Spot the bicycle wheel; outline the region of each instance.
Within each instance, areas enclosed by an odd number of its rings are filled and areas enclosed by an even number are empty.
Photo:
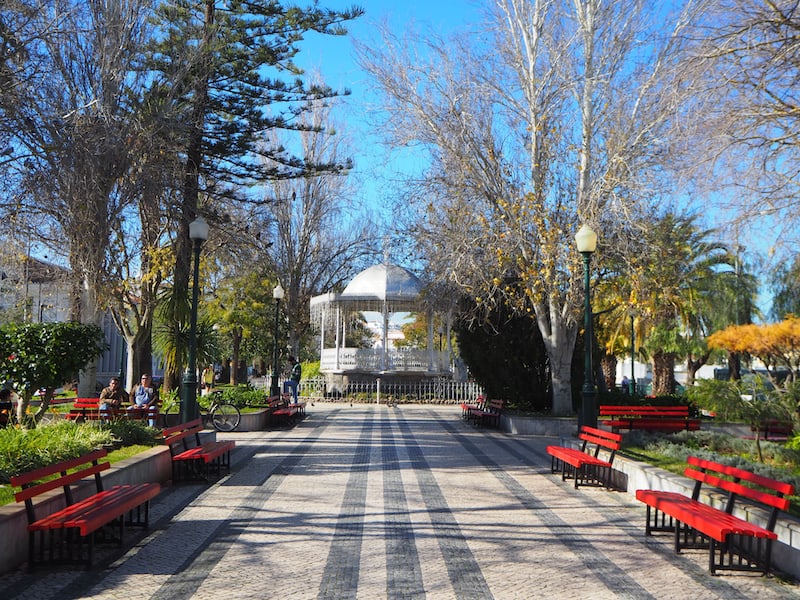
[[[238,408],[231,404],[218,404],[213,409],[210,416],[213,425],[218,431],[227,432],[233,431],[238,427],[241,418],[241,414]]]
[[[164,427],[171,427],[177,425],[181,422],[180,407],[180,402],[175,402],[166,408],[163,414]]]

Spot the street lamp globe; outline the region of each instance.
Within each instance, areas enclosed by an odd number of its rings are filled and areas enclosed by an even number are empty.
[[[209,225],[202,216],[199,216],[189,224],[189,238],[195,241],[205,241],[208,239],[209,229]]]
[[[589,225],[583,224],[576,234],[575,239],[578,250],[581,254],[595,252],[597,244],[597,234]]]

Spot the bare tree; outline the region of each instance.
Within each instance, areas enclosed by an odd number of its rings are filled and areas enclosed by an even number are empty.
[[[323,171],[301,179],[277,180],[266,185],[264,198],[267,208],[265,216],[270,237],[276,277],[286,290],[285,308],[289,322],[289,349],[297,356],[303,342],[307,342],[310,329],[309,301],[313,295],[338,289],[367,264],[367,259],[376,257],[381,240],[376,234],[368,213],[354,199],[354,193],[347,179],[347,173],[331,173]],[[348,141],[343,129],[336,127],[329,107],[317,100],[301,116],[300,131],[294,140],[301,148],[301,154],[315,164],[349,164]],[[273,131],[268,134],[267,144],[274,147],[293,144],[288,135]]]
[[[569,4],[544,0],[496,0],[481,34],[448,40],[431,37],[416,54],[412,42],[384,33],[382,43],[361,47],[362,64],[373,74],[385,96],[385,127],[394,145],[421,145],[431,156],[431,168],[411,189],[420,199],[410,228],[431,271],[442,280],[451,281],[485,310],[501,301],[536,319],[546,346],[552,374],[554,414],[572,413],[570,365],[579,323],[582,294],[580,261],[572,237],[581,221],[610,232],[618,220],[638,213],[656,189],[664,190],[665,179],[641,177],[652,165],[666,165],[664,154],[680,103],[680,88],[664,98],[679,53],[682,20],[672,30],[658,31],[647,2],[579,0]]]
[[[694,53],[684,72],[698,82],[698,106],[703,112],[702,127],[693,138],[696,163],[711,187],[707,190],[722,198],[721,207],[737,227],[751,225],[748,235],[766,231],[771,235],[770,243],[784,241],[792,245],[796,244],[798,184],[800,180],[800,97],[797,90],[800,77],[800,13],[797,1],[717,0],[705,4],[707,11],[693,33]],[[764,228],[766,218],[770,225]]]
[[[0,94],[0,126],[12,149],[12,156],[5,164],[7,174],[15,183],[15,204],[7,208],[12,212],[27,211],[47,219],[37,232],[42,243],[65,258],[74,274],[72,319],[97,324],[102,302],[99,291],[108,277],[107,264],[112,229],[126,209],[125,198],[118,193],[118,184],[130,167],[130,143],[137,133],[131,127],[128,102],[134,64],[145,34],[147,0],[128,0],[111,3],[95,1],[85,3],[63,2],[16,3],[7,6],[2,15],[4,23],[17,17],[14,39],[25,46],[12,55],[4,55],[3,71],[14,81],[10,93]],[[94,388],[93,371],[88,375],[85,392]]]

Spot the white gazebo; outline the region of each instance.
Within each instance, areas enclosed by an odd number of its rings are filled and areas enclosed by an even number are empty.
[[[346,385],[348,381],[373,379],[379,377],[383,379],[407,379],[411,378],[451,376],[449,322],[447,331],[448,348],[444,352],[434,347],[433,312],[422,297],[422,281],[403,267],[385,263],[370,267],[354,277],[342,293],[328,293],[312,298],[310,303],[311,319],[320,334],[320,371],[328,377],[334,376]],[[423,349],[396,348],[390,343],[389,330],[394,318],[405,313],[427,314],[428,332],[427,347]],[[348,347],[346,341],[348,329],[354,321],[353,316],[359,315],[363,317],[365,313],[377,313],[382,324],[379,341],[372,348]]]

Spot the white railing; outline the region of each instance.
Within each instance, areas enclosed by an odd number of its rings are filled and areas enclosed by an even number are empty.
[[[323,398],[377,402],[386,402],[390,401],[418,403],[438,403],[447,404],[475,400],[478,396],[483,395],[483,391],[476,383],[467,381],[454,381],[448,378],[436,378],[404,383],[370,382],[350,382],[345,389],[332,392],[327,391],[325,377],[302,379],[298,390],[302,396],[312,398]]]
[[[383,364],[384,354],[383,349],[339,348],[337,361],[337,349],[322,350],[320,367],[322,371],[336,372],[345,371],[358,371],[377,372],[381,371],[398,372],[429,372],[442,373],[450,371],[450,362],[448,353],[443,352],[414,349],[388,349],[385,353],[386,365]]]

